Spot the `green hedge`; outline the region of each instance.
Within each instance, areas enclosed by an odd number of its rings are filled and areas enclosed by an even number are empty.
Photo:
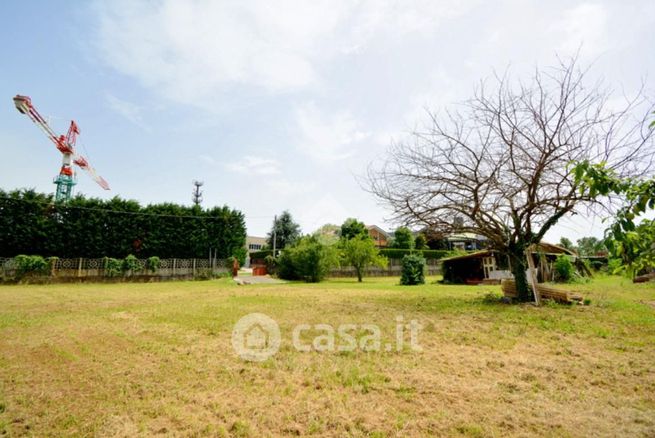
[[[271,255],[272,257],[273,251],[271,250],[260,250],[262,251],[257,251],[250,253],[250,256],[251,260],[256,259],[264,259],[268,256]]]
[[[143,258],[154,256],[165,258],[206,258],[210,249],[216,252],[216,257],[223,259],[233,255],[245,245],[246,236],[245,217],[241,212],[226,207],[202,208],[166,203],[143,206],[137,202],[116,197],[106,200],[85,197],[79,194],[65,204],[55,203],[52,194],[43,194],[30,190],[0,191],[0,257],[10,258],[20,254],[40,254],[45,257],[54,255],[64,258],[100,258],[104,256],[121,259],[130,254]]]
[[[455,251],[445,250],[416,250],[402,249],[388,248],[384,248],[380,250],[380,255],[384,256],[391,259],[401,259],[405,256],[413,253],[422,255],[426,259],[439,259],[455,255]]]

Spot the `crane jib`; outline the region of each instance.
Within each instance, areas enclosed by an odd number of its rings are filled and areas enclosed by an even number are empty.
[[[15,107],[19,112],[28,116],[49,138],[63,155],[62,160],[62,165],[59,174],[53,182],[57,185],[56,198],[58,202],[64,202],[70,199],[72,195],[72,187],[76,184],[73,170],[70,161],[88,173],[90,177],[104,189],[109,191],[109,185],[103,178],[99,176],[84,157],[76,154],[75,147],[76,139],[80,132],[76,123],[72,120],[66,135],[57,135],[51,128],[47,122],[38,112],[28,96],[16,95],[13,99]]]

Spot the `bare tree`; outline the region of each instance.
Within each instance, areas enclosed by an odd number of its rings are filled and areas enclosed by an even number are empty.
[[[525,250],[529,245],[541,241],[547,231],[564,216],[581,212],[595,215],[598,211],[593,194],[581,192],[576,185],[571,163],[580,161],[605,162],[622,176],[641,175],[652,171],[654,154],[653,131],[647,128],[646,118],[653,108],[640,91],[636,98],[627,99],[618,111],[609,91],[597,83],[588,89],[583,82],[586,72],[578,69],[575,58],[554,68],[536,70],[529,84],[513,84],[506,76],[494,78],[492,88],[482,84],[457,112],[446,112],[442,118],[430,111],[427,127],[412,133],[407,141],[392,145],[384,165],[369,168],[369,189],[393,210],[394,219],[410,225],[420,225],[439,232],[465,231],[486,236],[495,249],[509,256],[521,300],[529,300],[530,296],[525,274],[526,266]]]

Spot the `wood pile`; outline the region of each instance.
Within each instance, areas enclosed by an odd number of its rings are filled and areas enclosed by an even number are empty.
[[[501,280],[499,279],[485,279],[479,284],[482,285],[499,285],[501,284]]]
[[[512,298],[516,298],[518,297],[518,293],[517,293],[515,281],[510,279],[503,279],[501,282],[501,288],[505,297]]]
[[[582,301],[583,297],[573,292],[564,290],[543,284],[537,284],[537,289],[542,298],[551,299],[560,302],[569,303]],[[504,279],[501,283],[501,288],[505,297],[510,298],[518,298],[515,281],[510,279]]]
[[[642,283],[647,282],[653,280],[655,280],[655,273],[650,273],[633,278],[633,283]]]

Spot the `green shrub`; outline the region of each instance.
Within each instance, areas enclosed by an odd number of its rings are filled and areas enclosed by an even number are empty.
[[[210,280],[214,278],[218,277],[218,275],[214,273],[212,269],[210,268],[199,268],[201,269],[197,269],[195,274],[193,277],[194,280]],[[231,277],[231,273],[229,276]]]
[[[302,279],[308,282],[319,282],[325,278],[332,267],[338,266],[338,253],[335,247],[323,244],[314,236],[305,236],[292,246],[285,248],[277,261],[278,276],[285,279],[294,280]]]
[[[243,266],[245,263],[248,253],[246,249],[242,247],[239,247],[233,251],[233,255],[232,256],[238,260],[239,266]]]
[[[16,278],[20,280],[21,279],[28,275],[49,275],[51,266],[43,257],[34,255],[33,256],[23,255],[19,255],[14,258],[14,262],[16,267]]]
[[[594,260],[590,261],[591,268],[596,271],[599,271],[604,267],[605,263],[604,265],[603,261],[597,260]]]
[[[258,259],[265,259],[268,255],[272,256],[274,251],[270,250],[262,250],[260,251],[255,251],[250,253],[250,256],[251,260]]]
[[[402,262],[402,267],[400,283],[403,285],[416,285],[425,283],[425,277],[426,259],[418,254],[410,254],[403,257]]]
[[[155,273],[159,268],[161,263],[160,258],[156,256],[152,256],[147,259],[146,263],[146,267],[151,273]]]
[[[137,257],[131,254],[123,258],[121,269],[124,274],[130,275],[142,269],[142,267]]]
[[[414,244],[416,250],[424,250],[428,249],[426,236],[422,233],[421,233],[416,236]]]
[[[556,281],[561,282],[569,282],[573,279],[575,271],[574,265],[571,261],[568,256],[562,254],[558,256],[556,260],[554,265],[555,273],[555,277]]]
[[[280,256],[275,259],[276,263],[276,271],[278,277],[283,279],[290,280],[296,280],[300,279],[299,274],[296,270],[294,266],[294,260],[292,248],[289,248],[281,252]]]
[[[613,274],[611,275],[619,274],[623,269],[623,264],[621,259],[619,258],[610,258],[608,261],[607,270],[608,274]]]
[[[103,259],[104,271],[105,276],[110,277],[116,277],[122,273],[122,261],[114,258],[106,257]]]
[[[267,255],[264,260],[265,262],[266,268],[268,273],[272,275],[276,273],[277,269],[277,260],[271,255]]]

